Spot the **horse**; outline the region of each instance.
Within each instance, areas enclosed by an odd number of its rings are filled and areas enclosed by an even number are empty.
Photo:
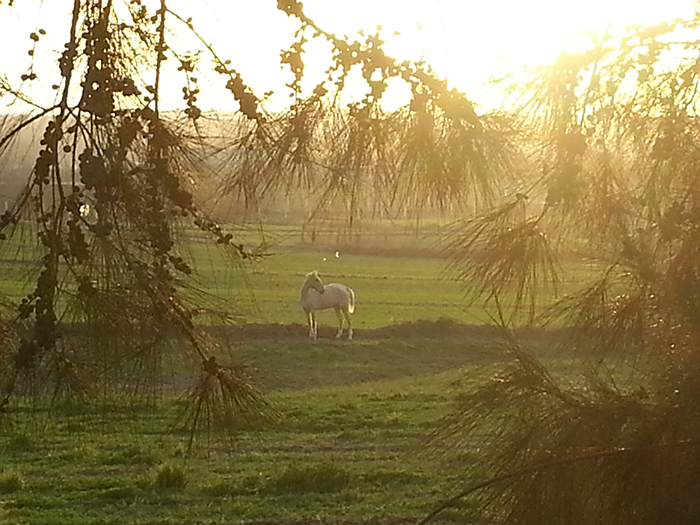
[[[317,328],[316,311],[331,308],[335,310],[339,323],[339,328],[335,338],[343,337],[343,318],[347,324],[347,338],[351,340],[353,336],[352,321],[352,315],[355,309],[355,295],[352,289],[342,284],[334,283],[324,285],[317,273],[317,270],[307,274],[300,292],[300,303],[306,315],[309,328],[309,337],[314,341],[317,337]]]

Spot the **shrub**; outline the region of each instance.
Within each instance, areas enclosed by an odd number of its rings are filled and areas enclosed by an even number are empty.
[[[183,467],[179,465],[169,464],[163,464],[157,469],[154,483],[157,488],[172,489],[182,489],[186,486],[187,482],[185,471]]]
[[[22,475],[17,471],[12,470],[8,471],[0,472],[0,493],[11,493],[16,492],[20,490],[24,487],[24,479]]]

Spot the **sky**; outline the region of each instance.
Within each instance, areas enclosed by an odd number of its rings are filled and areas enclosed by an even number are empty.
[[[388,53],[399,59],[426,60],[440,76],[485,107],[497,106],[499,98],[482,84],[492,76],[497,77],[520,71],[524,66],[551,63],[560,53],[582,51],[590,45],[590,35],[612,28],[636,24],[651,25],[667,19],[692,16],[693,0],[589,0],[575,3],[563,0],[383,0],[305,0],[305,13],[326,30],[341,35],[355,36],[361,30],[373,33],[380,24]],[[186,18],[192,16],[195,28],[204,34],[223,57],[231,59],[233,65],[259,94],[269,90],[277,92],[272,102],[281,106],[289,99],[284,84],[293,77],[279,65],[279,52],[292,43],[297,25],[276,8],[277,0],[169,0],[168,5]],[[12,50],[0,59],[0,75],[6,75],[15,87],[28,88],[18,79],[32,63],[27,51],[33,46],[28,34],[40,28],[48,32],[37,45],[35,56],[37,72],[43,79],[51,71],[67,37],[66,13],[72,5],[71,0],[16,0],[11,9],[6,0],[0,4],[0,47]],[[202,109],[233,109],[235,105],[228,94],[218,86],[219,78],[213,75],[210,85],[204,77],[200,78],[203,95],[200,101]],[[311,78],[307,85],[314,85],[323,75],[328,59],[325,47],[308,45],[307,70]],[[201,47],[195,40],[188,38],[186,28],[182,27],[170,39],[181,51]],[[168,103],[181,106],[181,80],[173,78],[167,83],[173,86]],[[55,95],[44,90],[31,94],[43,103]],[[395,98],[401,103],[399,92]]]

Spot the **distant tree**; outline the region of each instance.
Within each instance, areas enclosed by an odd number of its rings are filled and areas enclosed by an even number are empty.
[[[530,133],[529,147],[537,175],[507,202],[461,224],[449,241],[455,268],[473,295],[504,329],[504,338],[512,352],[512,362],[483,384],[460,397],[458,412],[445,425],[443,436],[455,448],[478,442],[480,455],[467,479],[488,471],[493,478],[471,486],[425,520],[469,494],[482,502],[481,512],[504,524],[692,524],[700,521],[700,504],[696,496],[700,478],[700,197],[700,153],[698,19],[673,21],[652,27],[630,27],[622,37],[602,36],[589,52],[563,56],[519,87],[525,98],[517,113]],[[525,320],[551,329],[550,344],[575,363],[565,375],[550,369],[509,330]],[[582,285],[551,304],[555,293],[569,279]]]

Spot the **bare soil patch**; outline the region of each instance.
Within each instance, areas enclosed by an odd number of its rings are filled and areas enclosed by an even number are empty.
[[[422,339],[471,340],[505,341],[505,335],[502,329],[488,325],[465,324],[449,318],[440,318],[436,320],[422,320],[404,323],[399,323],[372,329],[354,329],[354,337],[359,340],[377,340],[386,339],[409,340]],[[211,327],[213,333],[239,340],[302,340],[307,338],[308,328],[301,323],[283,324],[272,323],[268,324],[251,323],[247,324]],[[550,340],[556,331],[534,328],[517,328],[513,333],[519,340],[533,342]],[[322,325],[318,328],[318,339],[335,339],[336,328],[334,326]]]

